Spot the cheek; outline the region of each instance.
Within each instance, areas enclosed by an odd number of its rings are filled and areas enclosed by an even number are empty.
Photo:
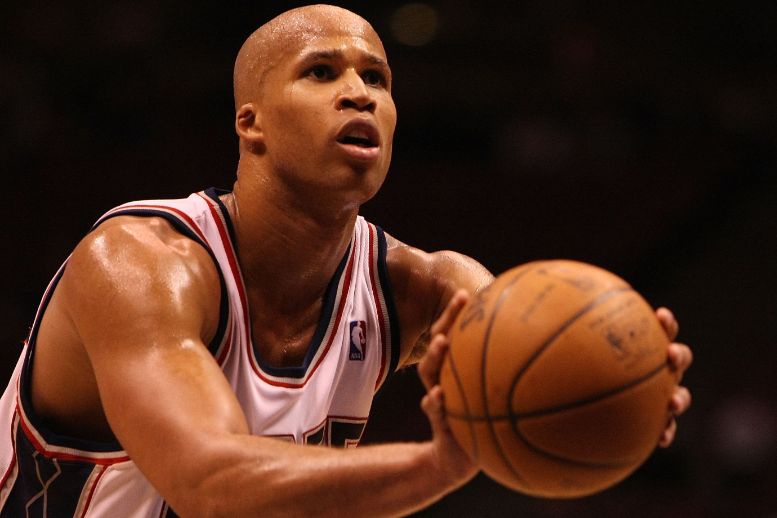
[[[397,121],[397,115],[395,106],[392,100],[386,102],[385,106],[380,115],[380,123],[389,143],[393,138],[394,133]]]
[[[311,89],[295,83],[289,89],[283,100],[285,114],[290,122],[292,121],[304,127],[309,131],[310,127],[320,126],[324,119],[324,114],[331,109],[331,103],[330,96],[321,89]]]
[[[303,88],[292,86],[276,99],[272,106],[272,112],[271,123],[276,134],[276,140],[288,142],[292,141],[297,142],[302,141],[312,145],[311,137],[321,132],[315,130],[321,126],[325,111],[320,103],[316,103],[308,91]]]

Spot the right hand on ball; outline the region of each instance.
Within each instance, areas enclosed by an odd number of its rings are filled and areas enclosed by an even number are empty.
[[[435,460],[436,466],[444,476],[448,477],[451,484],[457,487],[464,484],[476,475],[478,471],[476,464],[458,444],[453,436],[445,418],[444,405],[444,395],[439,382],[440,371],[449,347],[448,333],[457,316],[468,300],[468,293],[461,289],[451,298],[441,316],[435,321],[430,330],[431,338],[427,351],[418,366],[418,373],[427,391],[421,402],[421,406],[428,418],[432,429]]]

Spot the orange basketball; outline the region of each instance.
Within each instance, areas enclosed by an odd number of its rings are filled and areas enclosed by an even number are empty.
[[[668,407],[675,380],[667,367],[667,348],[669,341],[651,306],[621,278],[600,268],[571,260],[554,260],[529,263],[507,271],[465,305],[450,333],[451,346],[441,372],[447,419],[458,442],[476,459],[485,473],[503,485],[530,495],[552,498],[582,497],[604,489],[626,478],[649,457],[670,417]]]

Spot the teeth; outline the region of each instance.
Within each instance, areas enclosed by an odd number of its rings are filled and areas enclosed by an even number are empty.
[[[365,139],[355,138],[349,136],[349,137],[344,138],[341,142],[347,144],[352,144],[357,145],[363,147],[370,147],[371,143]]]
[[[356,145],[362,147],[373,147],[378,145],[374,141],[374,136],[371,130],[362,126],[356,126],[349,129],[348,133],[344,134],[339,140],[340,143]]]

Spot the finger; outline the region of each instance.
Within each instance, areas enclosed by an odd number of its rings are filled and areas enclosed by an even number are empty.
[[[466,290],[461,289],[455,292],[449,301],[444,311],[443,312],[432,325],[430,331],[433,336],[439,333],[447,334],[451,328],[456,318],[461,310],[469,299],[469,295]]]
[[[422,399],[421,404],[422,409],[427,417],[431,427],[432,435],[436,437],[442,437],[451,434],[449,425],[445,417],[444,402],[444,395],[441,387],[437,385],[430,390]]]
[[[441,334],[437,334],[433,336],[426,353],[418,365],[418,374],[423,384],[427,391],[439,383],[439,373],[443,363],[448,346],[448,341],[445,335]]]
[[[689,347],[683,344],[677,343],[671,343],[667,349],[669,368],[675,373],[678,382],[681,380],[684,373],[693,362],[693,354]]]
[[[665,448],[671,445],[674,440],[676,434],[677,426],[676,420],[673,417],[669,422],[666,428],[660,437],[658,445],[661,447]]]
[[[691,406],[692,398],[690,391],[686,387],[680,386],[675,388],[674,392],[670,400],[669,408],[674,416],[678,416],[682,414]]]
[[[674,341],[678,334],[679,330],[679,324],[671,311],[668,308],[663,307],[656,309],[656,315],[667,335],[670,341]]]
[[[442,419],[443,421],[444,411],[444,406],[441,387],[438,384],[430,389],[421,401],[421,406],[423,410],[428,417],[433,426],[437,426]]]

